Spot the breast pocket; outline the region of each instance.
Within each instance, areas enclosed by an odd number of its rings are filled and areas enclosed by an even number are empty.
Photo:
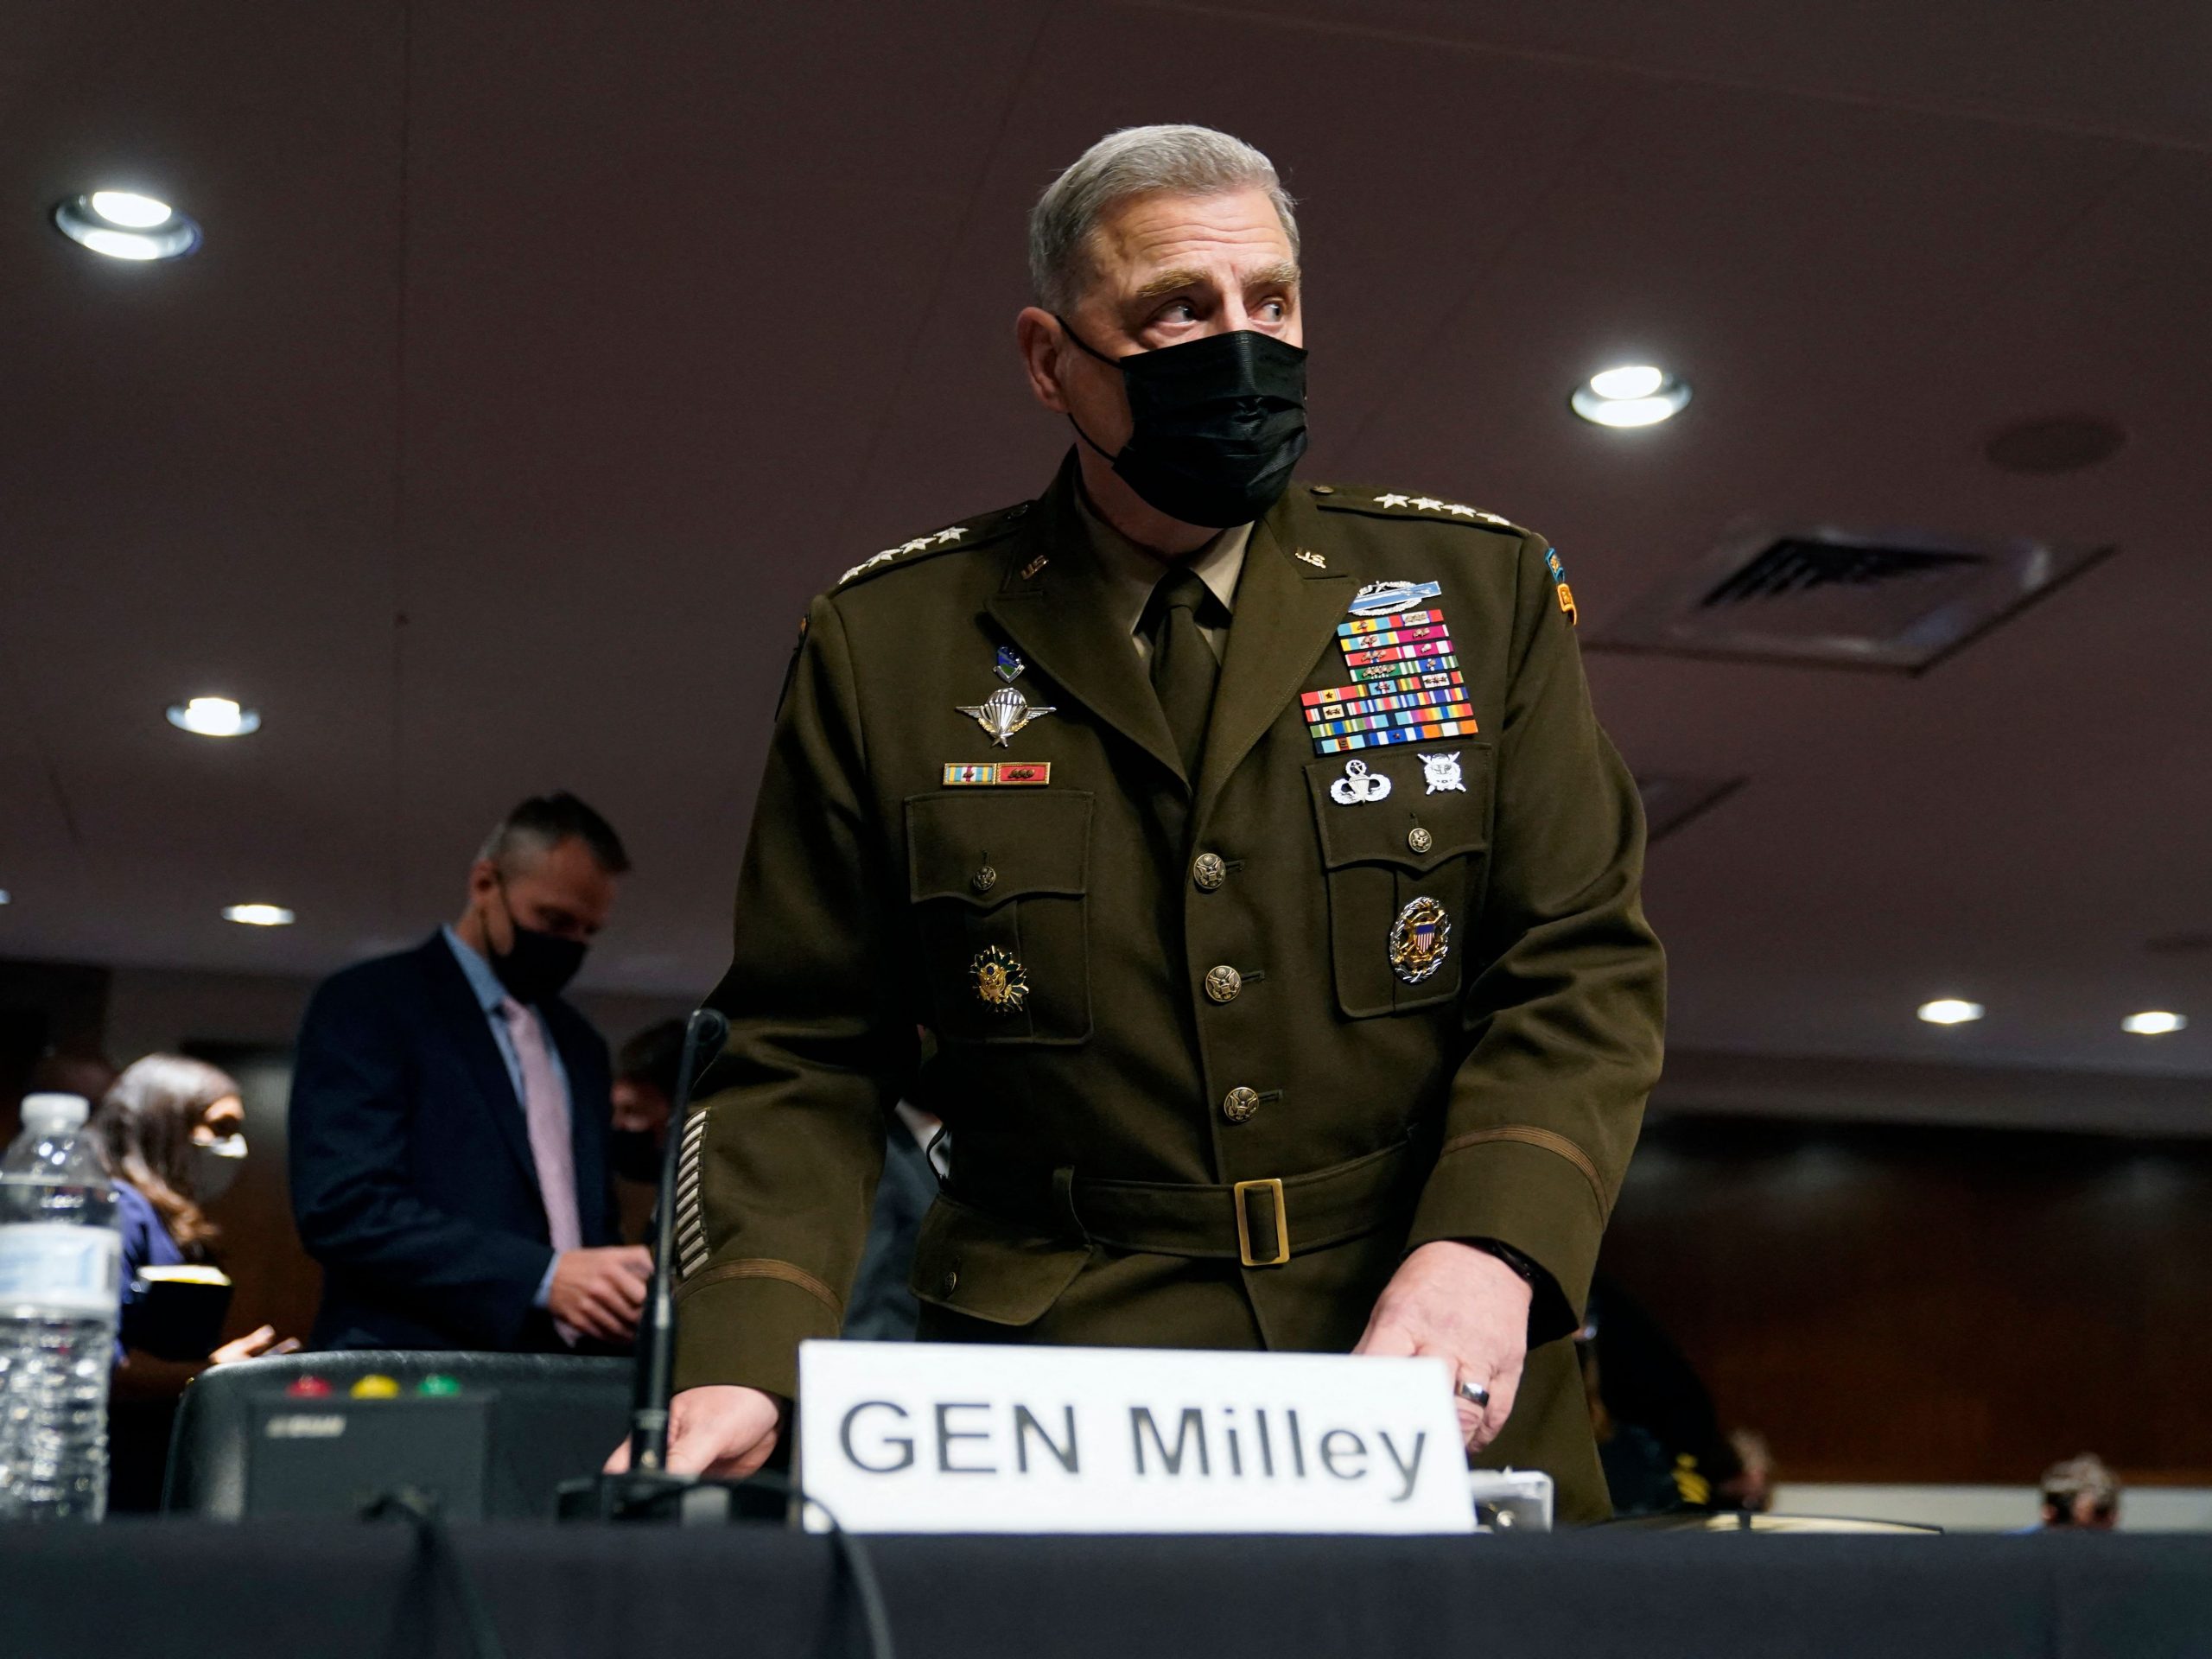
[[[1349,1018],[1369,1018],[1429,1007],[1457,997],[1486,874],[1491,805],[1492,751],[1488,744],[1460,742],[1446,748],[1325,759],[1308,765],[1306,773],[1328,896],[1331,954],[1339,1008]]]
[[[1088,856],[1092,797],[1082,791],[950,791],[908,798],[906,803],[911,895],[934,1029],[945,1040],[983,1043],[1080,1043],[1090,1034],[1087,919]]]

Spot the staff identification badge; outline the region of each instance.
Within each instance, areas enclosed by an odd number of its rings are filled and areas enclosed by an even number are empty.
[[[996,946],[987,947],[971,963],[971,977],[976,995],[993,1013],[1007,1016],[1022,1011],[1030,989],[1026,973],[1018,959]]]
[[[1413,899],[1401,910],[1389,938],[1389,957],[1395,974],[1406,983],[1417,983],[1434,974],[1449,955],[1450,918],[1440,901],[1424,894]]]

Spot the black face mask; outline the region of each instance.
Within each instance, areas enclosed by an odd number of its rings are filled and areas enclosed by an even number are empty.
[[[663,1154],[652,1129],[612,1129],[609,1138],[609,1157],[615,1173],[626,1179],[644,1183],[658,1183],[662,1173]]]
[[[1061,319],[1061,327],[1083,350],[1122,371],[1133,423],[1129,440],[1111,461],[1115,470],[1149,506],[1183,523],[1220,528],[1254,521],[1280,499],[1306,448],[1305,351],[1259,331],[1238,330],[1114,359],[1095,350]],[[1102,454],[1107,454],[1077,425],[1077,435]]]
[[[563,938],[543,931],[524,927],[515,918],[502,886],[502,903],[507,909],[512,937],[511,948],[503,953],[492,947],[487,932],[486,945],[487,959],[499,982],[518,1001],[530,1005],[554,996],[571,981],[582,964],[588,948],[583,942]]]

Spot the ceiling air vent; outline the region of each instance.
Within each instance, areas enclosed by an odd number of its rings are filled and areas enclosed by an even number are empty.
[[[2071,548],[2028,540],[1973,543],[1918,536],[1853,532],[1828,526],[1779,533],[1770,527],[1732,533],[1708,556],[1627,607],[1590,642],[1599,649],[1921,672],[2114,550],[2111,547]]]

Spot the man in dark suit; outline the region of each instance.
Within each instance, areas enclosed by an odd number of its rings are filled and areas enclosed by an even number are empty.
[[[617,878],[630,867],[615,831],[586,804],[565,793],[524,801],[490,836],[470,871],[468,906],[460,918],[413,950],[348,968],[321,986],[310,1004],[300,1039],[290,1106],[290,1177],[296,1225],[326,1274],[311,1346],[560,1351],[581,1344],[626,1344],[633,1334],[650,1265],[645,1249],[619,1244],[607,1151],[610,1069],[606,1043],[560,995],[612,910]]]

